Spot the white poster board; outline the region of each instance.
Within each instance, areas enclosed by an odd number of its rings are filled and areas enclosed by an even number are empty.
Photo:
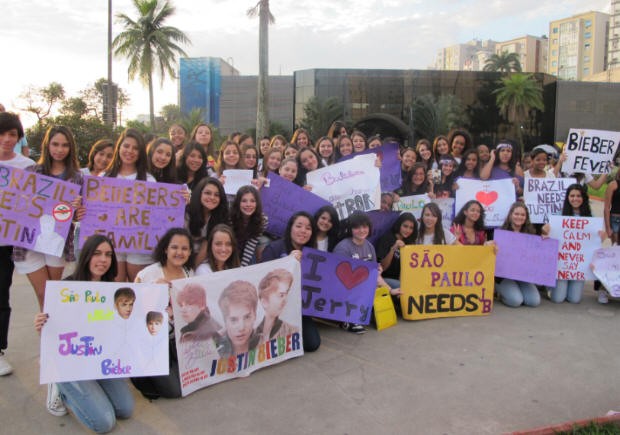
[[[41,333],[40,366],[40,384],[85,380],[145,376],[167,375],[169,371],[168,360],[168,317],[165,310],[168,304],[168,287],[164,284],[149,284],[67,281],[47,281],[44,311],[50,316]]]
[[[380,209],[380,172],[375,163],[377,158],[375,154],[358,155],[352,159],[309,172],[306,178],[307,182],[312,188],[312,192],[330,202],[336,209],[341,220],[346,218],[356,210],[367,211]]]
[[[553,215],[561,215],[567,187],[577,182],[574,178],[534,178],[526,176],[524,183],[524,201],[528,208],[531,222],[534,223],[544,223],[548,221],[548,216]]]
[[[567,153],[567,159],[562,166],[562,172],[566,174],[580,173],[589,174],[608,174],[611,170],[613,166],[612,161],[617,149],[620,138],[620,132],[613,131],[582,129],[571,128],[563,150]]]
[[[512,179],[490,180],[474,180],[461,178],[459,181],[459,187],[456,191],[456,195],[454,209],[457,214],[468,200],[477,199],[483,206],[485,213],[485,221],[484,223],[486,227],[497,227],[502,225],[506,217],[511,206],[516,201],[516,191]]]

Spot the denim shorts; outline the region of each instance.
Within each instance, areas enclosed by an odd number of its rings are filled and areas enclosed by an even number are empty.
[[[617,233],[620,232],[620,216],[616,216],[612,215],[610,217],[610,225],[613,232],[613,233]]]

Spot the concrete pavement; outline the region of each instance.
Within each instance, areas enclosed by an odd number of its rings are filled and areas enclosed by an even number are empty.
[[[604,415],[608,410],[620,408],[620,351],[620,301],[600,306],[589,282],[581,305],[554,304],[544,298],[540,307],[511,309],[497,302],[490,316],[438,319],[415,322],[400,320],[396,326],[380,332],[373,329],[361,337],[330,326],[320,325],[323,342],[319,351],[254,373],[250,377],[226,382],[199,391],[183,399],[148,401],[135,392],[137,404],[134,418],[118,423],[116,434],[236,433],[267,434],[412,434],[494,434]],[[39,385],[38,338],[31,325],[37,307],[34,292],[24,277],[15,275],[12,296],[13,312],[7,356],[14,368],[13,375],[0,378],[0,434],[50,434],[89,433],[72,416],[54,417],[45,410],[45,387]]]

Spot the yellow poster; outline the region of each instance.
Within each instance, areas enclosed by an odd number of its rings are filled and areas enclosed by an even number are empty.
[[[491,313],[493,302],[495,255],[492,246],[418,245],[411,245],[401,248],[401,305],[403,318],[407,320],[417,320],[444,317],[473,316],[485,315]]]

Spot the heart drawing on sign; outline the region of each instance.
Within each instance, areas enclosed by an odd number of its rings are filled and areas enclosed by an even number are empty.
[[[98,219],[103,222],[105,222],[106,221],[108,216],[106,215],[108,214],[104,213],[100,215],[99,214]]]
[[[172,222],[176,219],[172,216],[168,216],[168,220],[171,222]]]
[[[368,278],[369,274],[368,268],[364,266],[360,266],[354,270],[352,268],[350,263],[343,261],[336,266],[336,275],[342,284],[349,290],[350,290]]]
[[[495,191],[486,192],[484,191],[480,191],[476,193],[475,197],[479,202],[485,206],[489,206],[497,200],[498,196],[497,192]]]

